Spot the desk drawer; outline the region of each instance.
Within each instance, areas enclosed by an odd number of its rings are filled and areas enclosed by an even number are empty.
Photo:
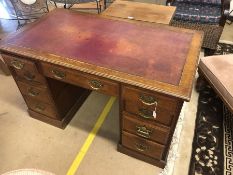
[[[125,111],[129,113],[134,114],[136,118],[136,116],[146,121],[154,122],[163,124],[167,126],[170,126],[172,122],[174,116],[174,112],[168,111],[165,110],[160,108],[156,108],[156,112],[155,109],[153,106],[147,106],[136,104],[132,101],[125,101],[124,104]]]
[[[78,71],[73,70],[59,66],[57,66],[47,63],[42,63],[41,66],[42,66],[42,70],[45,75],[54,79],[55,79],[73,84],[74,84],[87,89],[93,90],[114,96],[118,96],[119,90],[119,86],[116,82],[102,78],[93,75],[82,73]]]
[[[32,99],[32,98],[24,96],[24,98],[27,104],[28,108],[34,111],[45,115],[51,118],[57,119],[61,119],[60,118],[58,114],[53,105],[50,105],[40,101]]]
[[[132,101],[136,104],[140,105],[148,106],[159,109],[163,109],[169,111],[173,111],[176,109],[177,105],[177,100],[174,98],[169,97],[153,92],[153,93],[149,91],[136,89],[135,88],[123,86],[122,91],[123,100],[128,101]]]
[[[162,144],[166,144],[169,136],[169,131],[170,129],[168,127],[156,125],[154,124],[153,126],[152,124],[148,122],[144,122],[140,120],[136,120],[136,119],[129,115],[124,115],[123,118],[123,130],[144,138],[149,139],[153,141],[156,141]]]
[[[122,137],[122,145],[135,151],[140,153],[160,160],[162,157],[162,156],[165,146],[159,144],[145,139],[139,137],[129,133],[125,132],[123,132]]]
[[[27,96],[31,98],[32,99],[42,101],[46,103],[53,104],[50,93],[49,92],[47,88],[45,87],[40,87],[34,86],[18,81],[17,82],[18,86],[21,92],[24,96]]]
[[[13,76],[18,80],[20,80],[30,84],[39,85],[44,85],[46,81],[43,76],[39,73],[36,66],[34,62],[26,59],[20,58],[13,56],[5,55],[4,53],[3,57],[8,66],[10,67],[13,72],[12,73]]]
[[[17,71],[25,71],[34,72],[38,72],[36,66],[34,62],[26,59],[17,57],[16,56],[6,55],[4,54],[2,55],[7,65],[14,68]]]
[[[123,110],[130,113],[135,114],[140,117],[148,120],[152,120],[161,123],[165,125],[170,126],[173,119],[173,117],[176,112],[178,101],[175,99],[164,96],[157,93],[151,93],[144,90],[140,90],[133,88],[124,86],[122,89],[122,98],[124,102]]]

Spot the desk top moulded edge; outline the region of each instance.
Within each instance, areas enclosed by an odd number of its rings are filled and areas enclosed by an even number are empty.
[[[6,41],[11,38],[33,26],[40,22],[42,20],[46,18],[50,14],[47,14],[37,21],[22,28],[13,34],[7,37],[0,42],[0,53],[7,53],[30,58],[37,60],[53,63],[59,65],[76,70],[99,76],[120,82],[131,85],[166,94],[170,96],[176,97],[186,101],[190,101],[191,95],[192,87],[196,71],[198,64],[198,60],[202,42],[203,36],[202,32],[199,32],[185,29],[181,29],[168,26],[151,23],[135,21],[131,20],[129,21],[122,19],[116,19],[111,17],[96,15],[95,16],[99,18],[103,18],[111,20],[124,21],[138,25],[161,27],[174,31],[192,33],[193,35],[192,39],[185,64],[183,70],[179,85],[175,86],[170,84],[148,79],[130,74],[125,73],[114,70],[75,60],[65,58],[57,55],[45,53],[40,53],[40,55],[34,50],[22,47],[19,47],[14,45],[6,44]],[[94,15],[92,14],[81,13],[81,14],[86,15]],[[73,12],[73,11],[69,13],[79,13],[81,12]]]

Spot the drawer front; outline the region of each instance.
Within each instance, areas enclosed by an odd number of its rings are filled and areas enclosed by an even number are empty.
[[[139,136],[143,138],[149,139],[153,141],[156,141],[162,144],[166,144],[169,136],[169,128],[167,127],[155,125],[152,125],[147,122],[143,122],[134,118],[130,117],[129,115],[125,115],[124,117],[123,115],[123,130],[124,130],[133,134]]]
[[[4,55],[2,55],[7,65],[14,68],[17,71],[22,71],[37,72],[37,70],[36,66],[34,62],[29,60],[17,57],[3,54]]]
[[[15,71],[16,75],[14,75],[16,79],[27,83],[30,84],[35,85],[39,85],[46,86],[46,81],[44,77],[40,74],[37,72],[21,71]]]
[[[3,55],[3,57],[7,65],[12,69],[13,69],[13,76],[18,80],[19,80],[32,84],[40,84],[44,85],[45,84],[45,80],[43,76],[41,75],[40,75],[34,62],[32,61],[7,55]]]
[[[139,105],[149,106],[153,108],[162,109],[170,111],[174,111],[175,110],[177,106],[178,100],[156,93],[153,92],[153,93],[145,91],[146,90],[140,90],[130,87],[123,86],[122,91],[123,100],[127,101],[131,101]]]
[[[29,97],[25,97],[24,95],[24,98],[28,106],[28,108],[34,111],[55,119],[60,119],[59,115],[58,114],[53,106],[54,105],[50,105],[40,101],[35,100]]]
[[[142,119],[146,121],[156,122],[163,124],[167,126],[170,126],[172,122],[174,116],[174,112],[167,111],[163,109],[159,108],[156,108],[156,109],[152,106],[148,106],[142,105],[129,101],[125,101],[124,104],[124,110],[135,115],[138,118]]]
[[[18,81],[17,82],[18,86],[21,92],[24,96],[27,96],[31,98],[32,99],[41,101],[47,103],[52,104],[53,102],[51,98],[51,96],[47,88],[45,87],[40,87],[34,86]]]
[[[50,64],[46,63],[42,63],[41,66],[42,66],[42,70],[45,75],[54,79],[55,79],[73,84],[80,86],[87,89],[94,90],[107,94],[114,96],[118,96],[119,91],[119,87],[118,83],[108,80],[100,78],[100,77],[82,73],[74,70],[73,71],[69,69],[61,67],[62,66],[57,66]]]
[[[129,87],[123,86],[122,91],[122,97],[124,104],[124,110],[130,113],[135,114],[140,117],[148,120],[152,120],[161,123],[165,125],[170,126],[173,119],[173,117],[176,112],[177,106],[179,102],[177,99],[161,95],[162,94],[154,93],[150,92],[152,91],[139,90],[132,87]]]
[[[135,151],[145,155],[149,156],[153,158],[161,160],[163,152],[165,147],[162,145],[156,143],[139,137],[129,133],[125,132],[123,132],[122,135],[122,145]]]

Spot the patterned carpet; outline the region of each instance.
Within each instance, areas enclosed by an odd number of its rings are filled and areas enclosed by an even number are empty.
[[[224,144],[224,158],[225,164],[224,171],[224,175],[232,175],[233,173],[233,115],[229,112],[225,106],[224,106],[223,110],[224,116]]]
[[[216,94],[212,88],[207,83],[200,89],[199,94],[196,122],[195,133],[193,141],[193,147],[189,170],[189,175],[199,174],[202,175],[233,175],[233,130],[232,132],[233,124],[233,118],[223,105],[222,101],[220,99]],[[233,45],[223,43],[219,43],[215,55],[222,55],[226,54],[233,53]]]

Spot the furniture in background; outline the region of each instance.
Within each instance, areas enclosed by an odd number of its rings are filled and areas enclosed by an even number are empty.
[[[3,72],[5,75],[10,75],[10,72],[6,64],[5,64],[3,59],[1,55],[0,56],[0,68]],[[1,42],[1,37],[0,40]]]
[[[226,55],[218,55],[205,57],[200,60],[198,71],[199,71],[199,76],[196,88],[198,92],[202,87],[203,83],[207,80],[207,81],[216,92],[222,100],[224,105],[224,113],[228,115],[230,114],[233,120],[233,86],[232,75],[231,75],[233,71],[233,54],[230,54]],[[232,132],[233,130],[233,125],[232,127]]]
[[[232,12],[231,10],[228,16],[227,19],[229,21],[228,24],[231,25],[233,21],[233,9]]]
[[[64,8],[70,9],[74,4],[86,3],[91,2],[96,2],[96,8],[98,13],[102,12],[101,11],[101,7],[102,9],[101,5],[100,0],[50,0],[53,1],[56,7],[57,7],[57,4],[55,3],[62,3],[64,4]]]
[[[153,22],[163,24],[169,24],[174,14],[176,8],[175,7],[171,7],[160,5],[145,3],[136,2],[121,0],[115,0],[102,14],[102,15],[119,18],[137,20],[147,22]]]
[[[43,15],[49,12],[47,1],[47,0],[27,0],[21,1],[23,0],[10,0],[14,8],[15,12],[18,22],[18,28],[22,27],[22,26],[39,18]]]
[[[226,17],[229,12],[230,2],[230,0],[168,0],[167,3],[168,5],[175,6],[177,7],[175,15],[171,23],[172,26],[191,29],[203,31],[204,33],[204,38],[203,42],[202,47],[205,48],[213,53],[213,52],[216,48],[224,27],[226,21]]]
[[[229,25],[232,24],[233,20],[233,1],[231,1],[230,6],[229,13],[227,17],[227,22]]]
[[[34,25],[27,25],[24,30],[5,40],[0,46],[1,53],[10,70],[27,105],[30,116],[58,127],[64,128],[82,104],[92,90],[113,96],[119,97],[119,130],[120,134],[118,150],[124,153],[161,167],[165,166],[172,136],[184,101],[190,101],[192,88],[202,41],[202,36],[200,32],[183,29],[178,29],[164,25],[160,25],[132,20],[128,22],[119,18],[113,20],[109,17],[61,9],[55,9]],[[62,31],[61,26],[67,26]],[[46,35],[43,33],[46,27]]]

